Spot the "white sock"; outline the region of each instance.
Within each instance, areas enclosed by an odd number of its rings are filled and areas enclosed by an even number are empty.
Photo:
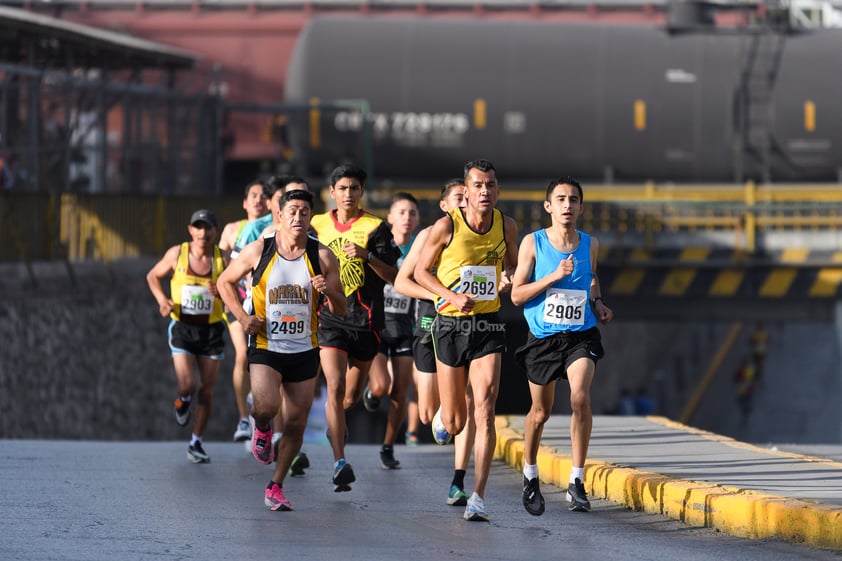
[[[538,477],[538,468],[537,464],[524,464],[523,470],[523,474],[526,479],[530,480],[534,479]]]
[[[202,438],[194,434],[192,434],[190,445],[194,445],[198,442],[202,442]]]
[[[584,467],[573,467],[571,471],[569,482],[574,484],[576,478],[582,482],[584,482]]]

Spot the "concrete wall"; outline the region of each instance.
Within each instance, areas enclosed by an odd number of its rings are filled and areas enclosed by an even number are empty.
[[[176,383],[166,338],[167,319],[161,317],[146,285],[145,276],[153,260],[128,260],[111,264],[110,270],[100,263],[74,264],[75,287],[68,269],[61,263],[39,264],[34,270],[38,285],[34,287],[23,266],[3,265],[0,295],[0,410],[0,438],[95,439],[180,439],[189,437],[189,428],[178,427],[173,419],[172,402],[176,395]],[[213,411],[206,435],[207,439],[230,439],[237,419],[231,380],[233,350],[229,341],[218,381]]]

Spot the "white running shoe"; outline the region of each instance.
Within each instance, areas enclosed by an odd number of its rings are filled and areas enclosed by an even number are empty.
[[[468,500],[464,514],[465,520],[472,521],[488,521],[488,515],[486,511],[483,499],[475,492],[474,492]]]
[[[244,418],[239,420],[235,431],[232,439],[236,442],[240,442],[246,440],[250,440],[252,435],[251,422],[246,418]]]
[[[433,437],[436,443],[440,445],[446,445],[450,443],[453,437],[445,428],[441,420],[441,407],[439,407],[432,420],[431,427]]]

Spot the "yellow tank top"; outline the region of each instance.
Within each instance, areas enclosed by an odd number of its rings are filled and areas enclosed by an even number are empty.
[[[260,261],[253,274],[252,303],[254,314],[265,320],[264,327],[249,342],[251,347],[281,353],[293,353],[304,352],[318,347],[317,333],[318,321],[318,295],[314,295],[310,279],[316,274],[307,251],[301,257],[290,261],[279,255],[276,249],[275,237],[266,237],[264,241],[264,246]],[[315,255],[318,250],[318,242],[308,239],[308,243],[316,243]]]
[[[184,242],[181,247],[177,263],[170,282],[170,291],[174,306],[170,315],[173,320],[194,324],[213,324],[223,320],[223,304],[221,299],[212,295],[208,287],[208,281],[216,282],[224,267],[224,262],[218,246],[214,245],[214,254],[210,276],[197,276],[190,271],[189,264],[189,242]]]
[[[504,233],[504,222],[502,213],[497,209],[493,210],[492,223],[489,231],[483,234],[474,231],[465,221],[461,208],[455,208],[448,213],[453,224],[453,234],[450,242],[442,251],[436,266],[436,276],[444,286],[457,293],[469,293],[475,295],[475,304],[473,309],[468,315],[458,311],[444,299],[436,297],[436,310],[440,315],[453,316],[475,315],[496,312],[501,307],[497,286],[501,277],[503,261],[507,246]]]

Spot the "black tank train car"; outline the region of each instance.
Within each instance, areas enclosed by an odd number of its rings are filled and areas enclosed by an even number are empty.
[[[301,112],[291,118],[287,137],[303,173],[318,175],[343,160],[370,163],[378,181],[440,180],[460,173],[463,162],[480,156],[493,160],[506,184],[530,184],[563,173],[589,180],[627,182],[651,180],[680,182],[787,181],[838,181],[842,163],[842,31],[822,30],[796,34],[719,32],[671,34],[657,28],[638,25],[325,16],[313,18],[298,39],[286,78],[285,102],[298,103],[367,100],[369,112],[330,108],[314,113]]]

